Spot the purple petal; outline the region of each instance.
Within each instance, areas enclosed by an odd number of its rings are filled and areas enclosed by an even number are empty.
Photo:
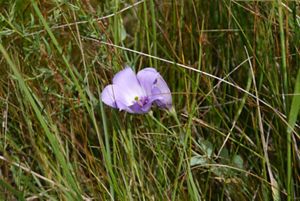
[[[157,82],[156,82],[154,87],[152,90],[152,96],[154,96],[153,98],[155,98],[156,97],[158,100],[154,102],[159,105],[158,106],[170,109],[172,106],[172,98],[170,90],[167,84],[161,76],[159,75],[158,79],[157,77]]]
[[[124,91],[123,87],[121,87],[118,85],[108,85],[108,86],[104,88],[103,92],[101,97],[103,102],[108,105],[114,108],[118,108],[120,110],[124,110],[133,113],[133,111],[128,107],[135,103],[135,101],[133,98],[132,100],[128,99],[126,93],[126,88]]]
[[[147,95],[149,96],[153,93],[151,92],[154,84],[158,76],[160,76],[158,72],[153,68],[144,68],[144,69],[138,72],[137,75],[137,79],[139,80],[140,84],[144,89]]]
[[[101,95],[101,98],[104,103],[114,108],[118,108],[120,110],[124,110],[131,113],[135,113],[133,110],[128,107],[128,105],[127,100],[124,100],[123,96],[125,96],[123,92],[122,88],[118,87],[118,85],[109,85],[105,87]],[[134,103],[130,104],[131,105],[135,104]]]
[[[137,97],[141,97],[146,95],[138,80],[136,75],[132,70],[130,67],[126,67],[126,68],[116,74],[113,79],[113,84],[118,86],[121,87],[125,96],[124,98],[127,99],[134,100],[136,96]]]
[[[150,109],[152,105],[152,102],[150,102],[144,105],[143,106],[136,102],[134,105],[130,106],[130,109],[134,112],[132,113],[143,114],[149,112]]]
[[[134,113],[135,112],[131,109],[129,108],[131,107],[126,106],[122,101],[118,100],[116,100],[116,104],[118,109],[121,111],[122,110],[126,111],[130,113]]]
[[[159,107],[170,108],[172,107],[172,99],[170,90],[167,84],[159,73],[153,68],[146,68],[138,72],[137,77],[141,85],[144,89],[151,100],[151,102],[154,101]]]
[[[127,67],[125,69],[119,72],[114,76],[113,81],[114,88],[115,92],[115,100],[116,100],[118,104],[117,103],[118,108],[130,112],[130,109],[125,109],[128,108],[134,104],[137,98],[145,97],[146,95],[145,91],[144,90],[137,79],[136,75],[132,70],[131,68]],[[126,107],[125,108],[120,108],[119,105],[123,105]]]
[[[109,85],[107,86],[103,89],[103,90],[101,94],[101,99],[105,104],[110,106],[114,108],[117,108],[113,87],[113,85]]]

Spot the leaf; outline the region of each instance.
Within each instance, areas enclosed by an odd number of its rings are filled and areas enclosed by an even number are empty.
[[[124,41],[126,39],[127,35],[126,29],[125,28],[123,24],[123,19],[122,22],[120,26],[121,26],[120,29],[120,37],[121,41]]]
[[[199,156],[194,156],[192,157],[190,162],[190,166],[194,166],[199,165],[207,164],[208,162],[206,157],[198,155]]]
[[[211,157],[213,153],[213,145],[210,141],[201,139],[199,141],[200,148],[205,154],[208,158],[212,158]]]
[[[226,162],[230,162],[228,161],[229,159],[229,153],[227,148],[223,148],[221,152],[220,151],[220,156],[222,161],[228,163]]]
[[[236,155],[234,156],[232,161],[235,166],[241,169],[243,169],[244,164],[243,161],[242,157],[240,155]]]

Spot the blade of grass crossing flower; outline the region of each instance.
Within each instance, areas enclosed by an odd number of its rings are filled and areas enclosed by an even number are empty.
[[[110,188],[110,193],[112,197],[113,199],[114,197],[114,189],[117,189],[117,186],[114,187],[113,183],[117,183],[112,181],[115,181],[115,178],[112,170],[111,163],[112,165],[111,158],[110,145],[109,141],[109,137],[107,127],[106,115],[105,114],[102,101],[100,101],[100,108],[102,120],[103,125],[103,129],[105,137],[105,145],[107,154],[106,161],[107,159],[106,164],[107,164],[106,166],[108,170],[106,171],[111,172],[111,174],[109,178]],[[98,138],[100,138],[99,136]]]
[[[110,148],[111,146],[109,142],[109,133],[107,127],[107,119],[104,110],[102,101],[100,101],[100,110],[102,119],[104,136],[105,138],[105,147],[99,132],[97,132],[97,134],[99,141],[100,145],[102,148],[103,155],[105,162],[105,166],[109,174],[110,196],[113,201],[114,199],[115,192],[120,195],[121,195],[121,192],[118,184],[116,180],[115,174],[113,170],[113,163],[111,157],[111,153]],[[114,139],[112,139],[113,143],[113,147],[115,146],[115,142]],[[99,94],[100,94],[99,84],[97,85]],[[113,136],[111,137],[114,138]]]
[[[19,86],[24,94],[24,96],[28,101],[33,109],[35,113],[37,118],[41,125],[50,143],[54,153],[58,161],[62,168],[64,175],[65,181],[63,181],[67,187],[73,191],[76,195],[72,194],[69,192],[65,191],[65,195],[69,198],[73,198],[80,197],[80,191],[72,174],[71,169],[67,162],[63,153],[62,147],[60,145],[58,140],[55,136],[50,130],[48,126],[45,118],[42,114],[32,95],[27,86],[22,76],[17,68],[11,59],[4,47],[0,43],[0,50],[2,53],[4,57],[14,74],[18,82]]]

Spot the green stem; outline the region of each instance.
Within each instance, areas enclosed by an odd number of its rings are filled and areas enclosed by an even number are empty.
[[[281,52],[282,60],[281,71],[283,78],[283,94],[287,94],[288,93],[287,72],[286,53],[285,42],[285,37],[283,25],[283,21],[282,4],[281,0],[277,0],[278,6],[279,22],[280,32]],[[292,199],[291,195],[292,193],[292,165],[291,146],[291,133],[287,133],[287,187],[286,185],[287,190],[287,194],[288,198],[287,201],[291,201]],[[283,100],[284,111],[287,111],[287,107],[286,103],[287,103],[285,95],[282,96]]]

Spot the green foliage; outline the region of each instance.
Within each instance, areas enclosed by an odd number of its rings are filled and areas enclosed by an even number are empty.
[[[0,1],[0,117],[2,128],[0,134],[0,200],[289,200],[297,200],[300,196],[299,169],[300,163],[299,143],[300,43],[300,15],[298,3],[294,1],[180,0],[159,1],[107,0],[59,1],[31,0]],[[172,92],[174,108],[171,112],[154,108],[148,115],[134,115],[112,109],[101,103],[99,99],[102,90],[111,80],[114,74],[126,65],[130,65],[137,71],[149,65],[157,68],[169,85]]]

